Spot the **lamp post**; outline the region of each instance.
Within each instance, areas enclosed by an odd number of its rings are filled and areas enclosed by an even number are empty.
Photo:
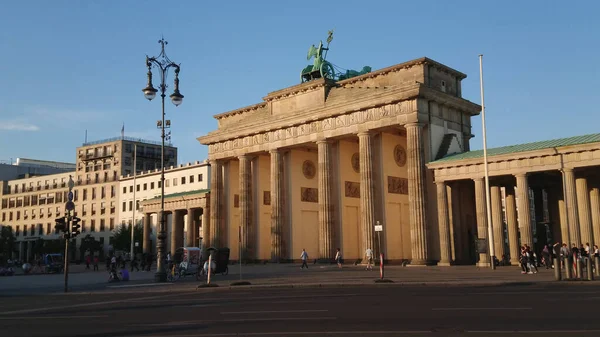
[[[161,129],[161,137],[162,141],[161,148],[161,208],[158,216],[159,220],[159,226],[157,238],[157,270],[155,276],[155,282],[166,282],[167,276],[164,260],[164,252],[166,245],[166,222],[164,208],[164,185],[165,180],[164,176],[165,154],[165,139],[167,136],[165,133],[165,127],[170,127],[170,120],[165,121],[165,92],[167,88],[166,79],[169,69],[174,68],[175,77],[174,82],[174,92],[169,96],[172,102],[175,106],[179,106],[182,102],[184,96],[179,93],[179,81],[178,77],[180,70],[180,66],[169,59],[165,52],[165,46],[169,43],[162,38],[158,41],[161,45],[161,53],[156,57],[150,57],[146,56],[146,61],[148,82],[146,87],[142,90],[146,99],[150,101],[155,97],[157,92],[160,90],[162,107],[162,120],[157,121],[157,127]],[[153,87],[152,80],[152,73],[151,69],[153,66],[159,70],[160,82],[158,90]]]

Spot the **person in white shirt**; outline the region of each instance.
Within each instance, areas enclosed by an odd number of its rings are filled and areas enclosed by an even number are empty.
[[[366,270],[372,270],[373,264],[373,252],[371,248],[367,248],[365,254],[366,259],[367,261],[367,265]]]
[[[303,249],[300,257],[302,261],[302,264],[301,269],[305,268],[305,266],[308,270],[308,268],[307,262],[308,256],[307,252]]]
[[[338,266],[338,268],[342,268],[342,255],[340,249],[341,248],[337,248],[336,257],[335,255],[335,260]]]

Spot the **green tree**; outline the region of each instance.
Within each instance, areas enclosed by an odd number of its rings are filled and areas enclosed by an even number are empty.
[[[114,250],[118,250],[129,251],[131,243],[131,225],[122,224],[116,228],[113,232],[112,238],[112,242]],[[139,221],[134,227],[134,240],[137,242],[141,242],[143,234],[143,227]]]
[[[0,231],[0,263],[4,263],[8,259],[11,257],[13,251],[14,251],[16,239],[11,226],[2,225]]]

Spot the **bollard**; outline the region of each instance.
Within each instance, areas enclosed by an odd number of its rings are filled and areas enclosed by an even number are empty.
[[[582,279],[583,275],[581,274],[583,273],[581,259],[577,258],[576,261],[576,278],[578,279]]]
[[[570,260],[568,257],[565,257],[564,260],[566,276],[567,280],[572,279],[572,272]]]
[[[561,264],[559,259],[558,258],[554,258],[554,260],[553,260],[555,268],[554,267],[555,280],[557,281],[561,281],[562,276],[561,271]]]
[[[593,279],[593,266],[591,258],[586,258],[587,276],[587,280],[592,281]]]
[[[595,276],[600,277],[600,257],[596,256],[594,257],[595,271]]]
[[[211,272],[211,270],[212,254],[209,255],[208,265],[207,282],[207,284],[210,284]]]

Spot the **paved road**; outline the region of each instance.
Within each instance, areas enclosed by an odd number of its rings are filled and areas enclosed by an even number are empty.
[[[150,292],[145,288],[115,289],[115,293],[52,295],[2,298],[0,317],[3,336],[172,336],[176,337],[193,336],[418,336],[426,335],[439,336],[600,336],[600,322],[597,318],[597,309],[600,302],[600,289],[594,286],[566,284],[539,284],[527,286],[479,287],[401,287],[394,285],[329,288],[211,290],[207,289],[181,292]]]

